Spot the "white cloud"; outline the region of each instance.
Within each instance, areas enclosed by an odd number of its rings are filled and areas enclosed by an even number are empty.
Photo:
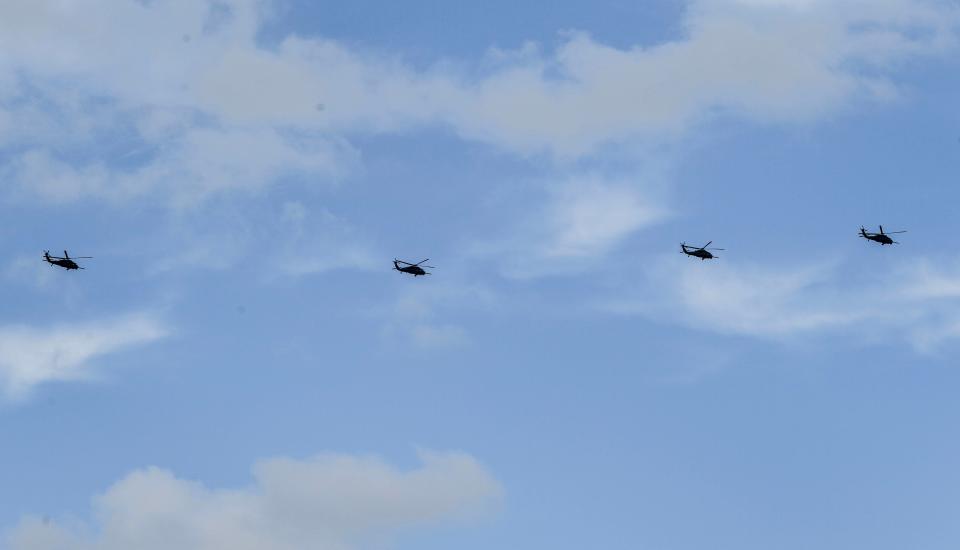
[[[662,208],[649,203],[649,199],[643,196],[628,184],[606,184],[594,177],[584,181],[577,181],[557,190],[548,211],[548,223],[550,227],[550,242],[545,250],[545,255],[549,257],[574,258],[595,257],[604,253],[626,236],[640,228],[660,221],[667,216]]]
[[[663,221],[670,216],[656,187],[643,177],[630,180],[611,179],[595,174],[586,174],[555,182],[551,181],[540,186],[546,200],[544,205],[535,209],[523,209],[517,222],[504,224],[507,230],[501,235],[494,234],[491,239],[473,244],[471,253],[483,261],[496,260],[504,265],[504,273],[510,277],[525,278],[582,270],[600,257],[608,253],[636,231]]]
[[[608,311],[642,315],[717,333],[787,340],[801,335],[843,333],[869,340],[881,335],[907,341],[919,351],[932,351],[945,342],[960,337],[960,269],[946,270],[934,268],[927,260],[913,259],[904,267],[890,269],[881,280],[861,281],[851,284],[839,278],[840,264],[828,263],[770,267],[765,265],[695,262],[694,266],[685,258],[659,260],[643,280],[644,290],[606,302],[602,307]]]
[[[176,204],[191,205],[211,194],[230,190],[255,191],[292,175],[330,181],[342,175],[356,159],[356,153],[344,140],[319,129],[273,121],[250,123],[222,116],[194,93],[194,88],[236,51],[270,56],[256,45],[255,32],[262,19],[259,2],[238,0],[227,2],[142,2],[119,0],[90,4],[41,0],[36,2],[13,1],[0,7],[0,45],[6,54],[0,62],[0,120],[13,121],[0,127],[0,144],[14,146],[12,159],[4,168],[6,178],[46,199],[71,200],[88,195],[117,200],[157,193],[172,197]],[[249,80],[235,81],[229,95],[250,94],[250,101],[286,101],[269,95],[270,73],[253,64]]]
[[[839,298],[843,294],[827,285],[833,275],[831,266],[800,266],[772,268],[754,265],[744,266],[699,262],[692,266],[686,257],[659,262],[647,284],[658,289],[656,296],[646,296],[638,302],[617,304],[614,309],[637,309],[651,315],[678,319],[693,326],[723,333],[777,337],[830,328],[843,327],[863,318],[865,313],[857,308],[847,309],[848,300]]]
[[[289,173],[337,175],[354,156],[341,137],[359,132],[390,132],[437,124],[450,126],[463,136],[523,154],[546,151],[564,158],[588,154],[610,142],[635,140],[659,142],[676,138],[716,111],[733,112],[761,122],[806,121],[828,114],[858,98],[889,98],[898,92],[891,78],[895,63],[913,56],[943,53],[956,46],[957,7],[919,0],[878,0],[843,2],[768,0],[699,0],[690,6],[683,22],[687,35],[652,47],[614,48],[581,33],[571,33],[549,54],[526,45],[515,56],[492,52],[489,60],[496,68],[479,74],[468,60],[417,71],[390,54],[359,53],[329,39],[292,37],[265,47],[256,38],[271,3],[251,0],[141,2],[122,0],[89,3],[48,0],[14,0],[0,6],[0,142],[28,150],[14,165],[29,170],[19,179],[40,191],[68,198],[84,194],[134,193],[157,188],[200,196],[231,189],[258,189]],[[121,128],[147,152],[134,168],[120,169],[113,149],[74,150],[116,135]]]
[[[190,207],[209,195],[228,190],[252,192],[285,177],[315,177],[331,181],[341,176],[355,157],[355,153],[345,142],[313,136],[288,135],[268,129],[215,128],[213,127],[182,129],[168,136],[162,145],[143,145],[144,149],[153,151],[148,162],[128,168],[118,167],[103,159],[73,163],[42,148],[33,148],[19,155],[5,166],[2,172],[13,188],[39,195],[45,200],[63,202],[91,196],[117,201],[157,193],[184,207]]]
[[[145,315],[137,315],[101,322],[81,324],[67,324],[44,329],[15,325],[0,326],[0,393],[10,399],[23,399],[36,386],[47,382],[79,380],[89,378],[96,365],[93,361],[97,357],[158,340],[166,336],[167,330],[157,320]]]
[[[262,461],[253,467],[254,485],[237,489],[216,489],[175,477],[171,472],[154,467],[132,472],[93,500],[95,525],[89,527],[25,518],[8,538],[9,550],[167,550],[173,548],[181,550],[273,550],[298,549],[348,550],[382,544],[402,531],[469,519],[493,510],[503,491],[491,474],[471,456],[461,453],[420,452],[421,466],[405,472],[376,458],[328,454],[305,460],[279,458]]]
[[[0,176],[12,184],[6,188],[64,202],[90,196],[119,201],[141,196],[189,207],[210,196],[237,191],[253,195],[287,179],[310,185],[344,178],[359,162],[360,155],[347,141],[353,136],[442,126],[464,137],[522,155],[545,153],[559,160],[602,154],[610,144],[628,144],[635,172],[648,145],[674,142],[719,112],[762,123],[809,123],[865,99],[889,100],[900,93],[895,76],[902,61],[955,51],[960,7],[922,0],[698,0],[689,4],[682,21],[683,35],[650,47],[613,47],[583,32],[566,32],[554,49],[524,43],[517,51],[492,50],[484,60],[443,60],[426,69],[416,69],[392,52],[361,51],[322,37],[287,36],[265,45],[257,37],[274,2],[265,0],[139,2],[134,0],[106,0],[95,4],[56,0],[13,0],[0,8]],[[516,234],[482,246],[481,254],[505,255],[506,273],[520,277],[576,270],[615,247],[633,232],[665,218],[666,210],[643,183],[586,177],[557,183],[541,213],[547,220],[516,227]],[[368,265],[370,258],[362,249],[346,247],[334,260],[335,265]],[[289,273],[320,272],[331,264],[297,259],[282,264]]]
[[[902,276],[905,281],[903,291],[906,296],[917,299],[939,300],[960,298],[960,272],[955,265],[953,270],[934,265],[929,261],[916,261],[903,271]]]
[[[287,82],[295,87],[317,90],[331,108],[321,120],[340,131],[363,129],[384,131],[412,124],[450,124],[463,136],[522,153],[549,152],[566,158],[590,153],[609,142],[636,139],[657,142],[674,139],[717,110],[730,111],[763,122],[804,121],[834,112],[852,100],[866,98],[887,99],[897,91],[887,76],[888,63],[910,56],[942,53],[956,44],[957,8],[911,0],[856,2],[844,8],[825,2],[810,3],[801,12],[782,4],[752,5],[738,2],[694,1],[685,19],[686,37],[649,48],[615,49],[583,33],[572,33],[551,53],[538,53],[526,46],[516,56],[498,56],[499,68],[473,80],[441,69],[417,73],[392,60],[355,54],[332,42],[296,39],[285,42],[280,58],[308,60],[306,64],[321,80],[309,85],[301,75]],[[239,114],[255,107],[234,105],[230,112]],[[335,83],[323,77],[329,74],[343,75]],[[304,100],[301,116],[311,115]],[[290,117],[284,110],[273,116]]]
[[[921,259],[910,263],[893,275],[900,281],[895,288],[894,296],[901,303],[893,305],[891,314],[907,322],[908,337],[918,350],[933,352],[946,342],[960,338],[960,314],[957,309],[960,304],[960,265],[936,266],[929,260]],[[919,320],[909,324],[914,318]]]
[[[354,52],[330,40],[289,38],[274,52],[233,53],[217,71],[207,74],[202,88],[204,106],[226,118],[316,125],[339,132],[392,131],[418,125],[447,124],[464,136],[524,154],[547,151],[565,158],[589,154],[607,142],[637,139],[656,142],[674,139],[716,110],[729,111],[763,122],[804,121],[828,114],[858,98],[890,98],[897,90],[888,77],[889,63],[911,56],[941,53],[954,46],[957,8],[914,0],[855,2],[843,8],[827,2],[807,2],[800,11],[796,3],[703,1],[692,4],[684,21],[687,36],[649,48],[616,49],[579,32],[570,33],[551,54],[525,46],[515,56],[492,51],[489,59],[497,68],[481,76],[468,76],[471,70],[440,67],[416,72],[394,58]],[[260,73],[270,84],[263,94],[233,94]],[[321,114],[314,108],[319,97],[329,108]]]
[[[943,53],[956,44],[957,8],[911,0],[873,2],[855,2],[843,8],[827,2],[810,3],[799,11],[783,4],[752,5],[738,2],[695,1],[684,20],[687,36],[649,48],[616,49],[583,33],[570,33],[553,53],[532,53],[527,46],[517,55],[499,59],[500,67],[479,78],[465,78],[448,71],[414,72],[393,61],[354,54],[334,43],[308,40],[288,41],[283,51],[288,56],[306,58],[317,74],[342,74],[341,80],[316,84],[332,107],[326,120],[331,128],[387,130],[407,124],[449,124],[462,135],[524,154],[545,151],[567,158],[592,153],[606,143],[635,139],[657,142],[674,139],[716,111],[729,111],[764,123],[805,121],[829,114],[859,98],[890,98],[898,90],[889,78],[890,63],[916,55]],[[293,83],[308,87],[301,79]]]

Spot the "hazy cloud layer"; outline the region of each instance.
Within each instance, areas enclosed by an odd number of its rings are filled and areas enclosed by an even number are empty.
[[[900,93],[892,77],[903,60],[955,51],[959,8],[944,3],[915,0],[848,1],[698,0],[687,6],[678,38],[650,47],[617,48],[580,31],[565,32],[553,48],[527,43],[514,50],[491,50],[484,59],[439,61],[427,69],[416,69],[396,55],[372,48],[362,51],[323,37],[284,36],[265,44],[258,35],[276,3],[264,0],[138,2],[115,0],[93,3],[47,0],[13,0],[0,8],[0,176],[10,183],[6,191],[57,202],[92,196],[117,202],[147,196],[180,207],[194,207],[212,195],[234,193],[253,195],[284,181],[321,186],[346,177],[360,164],[360,154],[349,141],[355,136],[441,127],[519,155],[544,154],[553,159],[591,158],[613,144],[629,144],[638,151],[629,172],[642,171],[647,145],[673,142],[718,113],[764,123],[807,123],[863,99],[889,100]],[[575,270],[611,250],[635,231],[664,219],[671,208],[645,184],[616,174],[611,177],[558,177],[543,202],[526,206],[544,219],[519,218],[510,237],[479,244],[480,251],[502,258],[502,271],[520,278]],[[370,265],[369,254],[358,247],[343,248],[337,265]],[[298,260],[295,253],[281,268],[291,274],[314,273],[327,266]]]
[[[174,204],[191,207],[214,193],[256,193],[288,178],[328,183],[348,173],[360,160],[349,140],[353,135],[398,132],[439,126],[519,155],[543,153],[558,159],[588,157],[614,143],[649,144],[675,140],[717,113],[764,123],[808,123],[859,100],[890,100],[900,93],[893,77],[905,60],[955,51],[959,8],[944,2],[917,0],[697,0],[686,8],[679,37],[651,47],[616,48],[583,32],[567,32],[553,49],[530,43],[509,51],[492,50],[485,59],[448,61],[417,70],[390,52],[360,51],[322,37],[286,36],[266,45],[257,36],[275,3],[257,0],[144,2],[113,0],[93,4],[47,0],[13,0],[0,6],[0,173],[17,191],[65,201],[90,196],[121,200],[153,193]],[[492,242],[468,243],[476,257],[494,258],[508,275],[526,277],[581,270],[641,229],[665,219],[671,209],[640,180],[591,176],[556,178],[539,203],[525,204],[524,214],[503,224],[514,231]],[[681,309],[698,323],[740,333],[777,333],[848,322],[849,315],[828,314],[795,297],[813,283],[802,277],[746,271],[720,277],[729,304],[707,296],[691,305],[686,293],[677,294]],[[321,239],[292,241],[277,263],[286,274],[314,273],[330,266],[373,266],[368,244],[335,247],[330,264],[303,260],[297,252],[344,240],[334,228],[350,224],[348,220],[323,226]],[[422,343],[463,341],[460,327],[433,323],[417,330]],[[205,261],[220,244],[205,244],[202,237],[171,262]],[[294,208],[285,221],[302,225]],[[781,317],[778,309],[803,312]],[[686,282],[695,294],[700,282]],[[732,308],[742,301],[756,307]]]
[[[213,489],[196,482],[181,479],[165,469],[149,468],[132,472],[93,500],[94,525],[25,518],[7,539],[10,550],[170,550],[218,550],[228,548],[238,550],[347,550],[382,546],[401,531],[472,519],[493,509],[503,493],[499,484],[484,467],[467,454],[420,452],[421,465],[406,472],[373,457],[327,454],[304,460],[277,458],[259,462],[253,467],[254,485],[235,489]]]
[[[373,313],[379,317],[384,317],[389,320],[383,325],[382,334],[389,340],[397,339],[408,342],[419,348],[430,349],[457,347],[469,343],[469,335],[461,325],[450,323],[451,311],[488,311],[496,309],[499,305],[498,296],[488,288],[461,281],[445,282],[436,281],[429,285],[413,285],[401,292],[390,308],[376,308]]]

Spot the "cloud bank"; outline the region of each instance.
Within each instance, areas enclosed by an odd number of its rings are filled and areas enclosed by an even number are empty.
[[[196,207],[216,195],[255,196],[285,182],[319,187],[347,179],[363,160],[351,142],[355,137],[439,129],[520,156],[534,155],[554,161],[592,161],[612,149],[637,152],[627,170],[636,174],[659,145],[675,143],[697,127],[721,116],[763,124],[807,124],[864,101],[887,101],[903,93],[895,81],[899,69],[910,60],[956,52],[960,8],[945,2],[918,0],[695,0],[684,10],[680,35],[653,46],[614,47],[581,30],[562,31],[554,45],[528,43],[509,50],[492,49],[481,59],[440,59],[425,68],[414,67],[397,54],[369,47],[363,49],[320,36],[283,35],[266,39],[261,34],[278,4],[269,0],[170,0],[151,2],[112,0],[94,3],[53,0],[12,0],[0,6],[0,168],[8,194],[59,202],[93,198],[118,202],[148,198],[181,208]],[[645,187],[613,173],[606,178],[558,178],[543,213],[545,224],[517,228],[517,239],[485,245],[506,257],[505,271],[520,277],[569,270],[614,248],[625,237],[664,218],[669,208],[656,202]],[[313,273],[321,266],[293,263],[287,271]],[[344,264],[368,262],[351,251]]]
[[[161,468],[148,468],[132,472],[93,500],[95,524],[90,525],[26,518],[8,535],[9,550],[170,550],[218,550],[228,548],[236,550],[348,550],[381,546],[405,530],[469,520],[492,510],[503,494],[499,483],[474,458],[459,452],[438,453],[421,451],[419,467],[405,472],[376,458],[334,454],[327,454],[304,460],[279,458],[262,461],[253,466],[254,485],[237,489],[214,489],[196,482],[184,480]]]
[[[304,176],[325,180],[337,179],[357,158],[345,138],[360,133],[388,133],[436,126],[452,128],[458,135],[522,155],[545,153],[565,159],[592,154],[606,144],[635,140],[658,143],[676,138],[717,113],[729,113],[761,122],[801,122],[827,115],[857,100],[893,98],[900,92],[890,76],[903,60],[949,52],[956,46],[958,7],[923,0],[817,1],[704,0],[691,3],[683,20],[684,36],[652,47],[615,48],[582,32],[570,32],[549,52],[532,43],[513,51],[491,51],[487,59],[444,62],[420,71],[388,52],[361,52],[323,37],[287,36],[265,45],[258,36],[273,3],[251,0],[142,2],[119,0],[90,3],[47,0],[11,0],[0,8],[0,151],[5,150],[4,175],[24,190],[66,200],[89,195],[117,199],[159,191],[186,203],[231,189],[253,192],[285,177]]]

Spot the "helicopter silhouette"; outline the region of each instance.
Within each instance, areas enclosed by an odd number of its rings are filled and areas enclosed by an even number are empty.
[[[882,245],[893,244],[900,244],[887,235],[893,234],[904,233],[907,231],[897,231],[885,233],[881,224],[879,227],[880,231],[877,233],[867,232],[863,226],[861,226],[859,236],[872,241],[878,242]]]
[[[711,250],[725,250],[718,248],[708,248],[712,241],[711,241],[702,247],[694,247],[681,242],[681,248],[683,253],[689,256],[697,257],[702,260],[719,258],[708,251]]]
[[[68,270],[86,269],[77,264],[73,259],[90,259],[93,257],[76,257],[72,259],[69,256],[68,252],[64,249],[64,257],[50,256],[49,251],[44,251],[43,259],[50,264],[62,267]]]
[[[393,261],[394,265],[394,269],[401,272],[411,274],[415,276],[428,275],[431,274],[423,270],[420,266],[430,259],[423,260],[415,264],[396,259]],[[398,264],[406,264],[403,268]],[[422,267],[435,268],[432,266],[424,266]]]

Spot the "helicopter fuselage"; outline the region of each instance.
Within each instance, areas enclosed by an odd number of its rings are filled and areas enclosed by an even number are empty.
[[[706,250],[702,249],[698,249],[688,250],[685,246],[682,251],[689,256],[699,257],[701,260],[712,259],[714,258],[713,254]]]
[[[422,268],[416,265],[411,265],[403,267],[398,266],[400,265],[395,260],[394,264],[396,270],[416,276],[421,276],[427,274]]]
[[[78,265],[73,260],[65,259],[51,259],[47,258],[48,263],[62,267],[68,270],[75,270],[80,269]]]
[[[866,239],[878,242],[882,245],[895,244],[892,238],[885,234],[872,234],[868,233],[863,235]]]

